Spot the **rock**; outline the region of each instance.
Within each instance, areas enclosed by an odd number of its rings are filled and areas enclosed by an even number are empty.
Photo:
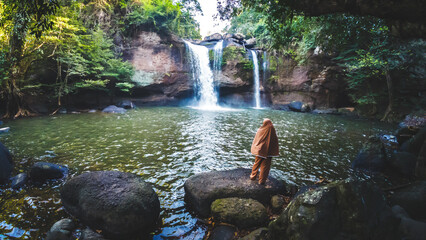
[[[401,174],[406,177],[410,177],[414,176],[414,174],[416,163],[417,158],[414,154],[406,152],[393,152],[390,161],[390,165],[393,169],[395,171]]]
[[[351,107],[346,107],[342,108],[338,108],[338,113],[340,114],[352,116],[356,115],[355,108]]]
[[[218,33],[215,33],[209,36],[206,36],[204,39],[204,41],[219,41],[223,39],[222,35]]]
[[[130,100],[123,100],[119,102],[117,106],[121,108],[128,109],[133,109],[134,107],[134,105],[132,101]]]
[[[92,109],[87,112],[89,113],[96,113],[98,111],[94,109]]]
[[[107,107],[102,110],[102,112],[107,113],[117,113],[122,114],[126,113],[126,109],[119,107],[118,107],[114,105],[111,105]]]
[[[3,184],[8,182],[12,171],[13,169],[13,164],[12,157],[8,149],[1,143],[0,144],[0,184]]]
[[[75,225],[71,219],[62,219],[54,224],[51,228],[49,232],[47,234],[46,240],[67,240],[76,239],[72,236],[72,232],[75,228]]]
[[[367,143],[364,143],[362,148],[355,159],[352,163],[352,168],[356,170],[357,169],[371,171],[375,172],[379,172],[383,171],[384,167],[385,167],[386,155],[383,145],[378,137],[373,136],[368,139]]]
[[[240,240],[263,240],[267,239],[268,228],[260,228],[253,231],[249,234],[241,238],[238,239]]]
[[[82,231],[81,236],[79,239],[82,240],[108,240],[105,238],[100,234],[96,232],[95,232],[89,228],[87,228]]]
[[[251,38],[247,40],[245,45],[247,48],[251,48],[255,46],[256,44],[256,40],[255,38]]]
[[[283,196],[281,195],[274,195],[271,199],[271,205],[272,209],[274,212],[278,212],[282,210],[283,206],[285,205],[285,201]]]
[[[399,125],[400,128],[405,128],[418,129],[423,127],[426,126],[426,116],[424,113],[419,115],[413,114],[407,115],[405,118]]]
[[[27,183],[28,179],[28,175],[25,173],[20,173],[12,178],[12,182],[11,187],[14,189],[18,189],[22,187]]]
[[[425,235],[426,237],[426,223],[424,222],[418,221],[411,219],[407,213],[403,208],[398,205],[396,205],[392,207],[392,212],[400,219],[400,223],[398,229],[399,234],[398,235],[399,239],[422,239]]]
[[[421,129],[416,135],[405,142],[402,145],[400,149],[402,151],[410,152],[416,155],[417,156],[418,155],[423,144],[426,140],[426,127],[425,127]]]
[[[43,162],[37,162],[31,167],[29,175],[31,180],[35,182],[45,182],[46,180],[55,179],[60,179],[66,177],[68,174],[68,168],[64,166],[51,163]]]
[[[3,127],[5,128],[0,128],[0,133],[5,133],[9,132],[10,128],[11,127]]]
[[[235,233],[237,230],[237,229],[231,226],[227,225],[218,225],[220,226],[216,226],[211,233],[211,234],[208,239],[209,240],[230,240],[234,239]]]
[[[317,114],[337,114],[337,109],[333,108],[329,108],[331,109],[316,109],[312,111],[312,113]]]
[[[397,142],[401,145],[415,135],[420,130],[416,128],[407,127],[403,127],[405,128],[399,128],[395,133],[396,138],[397,136]]]
[[[229,223],[237,226],[240,228],[248,228],[265,225],[267,223],[268,217],[265,207],[261,203],[257,201],[252,199],[232,198],[224,198],[222,199],[218,199],[213,202],[211,208],[212,216],[217,220],[221,222]]]
[[[379,137],[381,138],[380,139],[383,144],[385,148],[392,149],[397,149],[398,147],[398,142],[396,136],[392,135],[383,135]]]
[[[227,39],[234,38],[234,34],[226,33],[223,35],[223,39]]]
[[[393,215],[380,189],[371,183],[365,181],[361,182],[353,180],[345,180],[332,183],[304,193],[294,198],[280,216],[269,224],[269,232],[271,239],[395,239],[395,228],[398,222]]]
[[[233,35],[233,39],[234,38],[238,40],[240,40],[240,41],[245,39],[245,35],[241,33],[237,33]]]
[[[309,105],[299,101],[292,101],[289,105],[290,110],[298,112],[308,112],[310,109]]]
[[[426,181],[420,181],[403,188],[395,190],[393,194],[389,198],[391,205],[398,205],[405,209],[412,218],[417,219],[424,219],[426,215]]]
[[[58,113],[63,114],[67,114],[67,109],[63,108],[61,108],[58,112]]]
[[[214,200],[222,198],[238,197],[239,198],[251,198],[259,201],[264,204],[269,204],[271,197],[277,194],[281,194],[285,192],[285,187],[283,183],[269,176],[266,185],[260,185],[255,181],[250,181],[249,176],[252,169],[235,169],[233,170],[208,172],[195,175],[186,180],[184,185],[185,193],[185,200],[189,207],[202,217],[208,217],[210,212],[210,206]]]
[[[157,195],[150,185],[134,174],[115,171],[100,171],[85,173],[73,178],[65,183],[61,191],[61,198],[64,206],[67,211],[92,229],[101,230],[103,235],[108,238],[117,239],[123,239],[130,238],[136,235],[148,233],[153,230],[159,220],[160,208],[160,204]]]

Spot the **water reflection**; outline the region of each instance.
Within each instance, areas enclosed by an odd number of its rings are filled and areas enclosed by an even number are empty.
[[[183,183],[187,178],[197,173],[214,170],[222,170],[240,167],[251,167],[254,159],[249,152],[254,135],[266,116],[273,121],[279,138],[281,156],[273,159],[271,174],[290,183],[309,184],[318,180],[320,176],[332,180],[344,178],[349,174],[349,163],[356,155],[363,141],[371,134],[392,131],[392,126],[333,116],[319,116],[270,110],[204,111],[188,108],[146,108],[130,111],[124,115],[96,114],[64,115],[17,120],[6,124],[11,128],[10,134],[0,135],[0,140],[16,155],[16,170],[24,170],[34,162],[42,160],[69,166],[71,176],[80,174],[87,171],[104,170],[117,170],[135,173],[152,184],[160,199],[162,226],[155,234],[154,239],[171,238],[179,238],[200,239],[205,233],[206,227],[190,214],[185,207]],[[67,216],[61,206],[59,192],[61,184],[53,182],[39,188],[29,187],[19,192],[1,191],[0,232],[0,240],[12,232],[19,238],[41,239],[55,221]]]

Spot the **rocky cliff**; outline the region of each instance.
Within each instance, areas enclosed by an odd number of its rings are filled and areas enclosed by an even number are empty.
[[[136,71],[133,80],[136,85],[132,97],[137,105],[152,104],[150,105],[173,104],[192,97],[194,92],[189,63],[187,57],[184,41],[172,35],[162,34],[151,32],[142,32],[130,42],[129,47],[124,52],[125,59],[131,62]],[[339,107],[347,104],[343,81],[339,81],[341,69],[335,64],[329,58],[311,53],[306,63],[302,66],[289,57],[278,54],[263,54],[263,50],[257,50],[260,68],[262,105],[266,106],[283,105],[288,104],[292,101],[301,101],[307,103],[313,108],[324,107]],[[202,41],[194,42],[208,47],[211,51],[210,57],[213,61],[212,49],[217,41],[224,40],[224,46],[222,62],[222,71],[215,75],[220,103],[236,106],[252,106],[253,98],[253,62],[246,46],[254,47],[253,40],[245,41],[242,36],[227,34],[223,36],[215,34]],[[265,70],[264,65],[268,66]]]

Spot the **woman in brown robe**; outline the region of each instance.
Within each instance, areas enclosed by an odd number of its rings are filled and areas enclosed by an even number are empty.
[[[251,180],[256,180],[258,173],[260,167],[259,184],[265,184],[268,177],[271,165],[271,161],[272,157],[279,156],[279,151],[278,140],[275,129],[270,119],[264,119],[263,124],[258,130],[253,141],[251,148],[251,153],[255,156],[255,160],[250,177]]]

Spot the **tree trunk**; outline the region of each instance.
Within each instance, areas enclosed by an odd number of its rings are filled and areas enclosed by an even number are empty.
[[[393,85],[391,77],[389,72],[387,69],[386,74],[386,79],[388,91],[388,106],[383,117],[380,121],[385,121],[390,113],[393,109],[393,98],[394,100],[393,93]]]

